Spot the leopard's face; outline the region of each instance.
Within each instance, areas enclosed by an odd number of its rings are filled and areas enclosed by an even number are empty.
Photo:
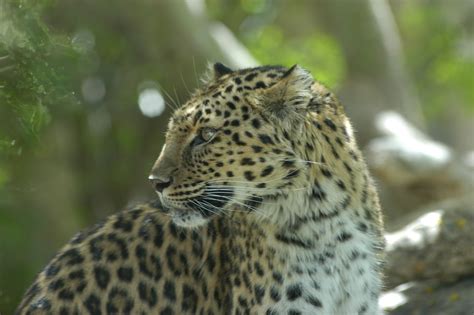
[[[275,67],[245,70],[234,72],[226,68],[217,69],[216,79],[192,97],[183,107],[176,111],[170,121],[165,144],[160,155],[153,168],[150,177],[164,204],[169,210],[176,224],[183,226],[198,226],[214,215],[225,215],[232,211],[255,212],[262,201],[303,185],[305,163],[292,150],[291,137],[282,125],[266,113],[266,107],[272,100],[266,93],[274,94],[279,91],[273,89],[286,80],[288,69]]]

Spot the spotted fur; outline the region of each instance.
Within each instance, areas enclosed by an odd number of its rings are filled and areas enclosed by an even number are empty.
[[[381,215],[377,195],[354,137],[351,125],[335,96],[297,65],[291,68],[268,66],[234,71],[217,63],[209,80],[171,117],[164,147],[149,176],[161,199],[111,216],[105,222],[75,236],[42,271],[25,295],[17,314],[298,314],[376,314],[380,284],[380,266],[383,243]]]

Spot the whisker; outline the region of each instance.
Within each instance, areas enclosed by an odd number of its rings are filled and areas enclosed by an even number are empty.
[[[241,206],[250,210],[256,213],[258,213],[262,215],[267,215],[260,210],[259,209],[246,204],[235,200],[235,199],[224,196],[209,195],[212,196],[209,198],[206,196],[207,199],[219,201],[224,201],[221,199],[214,199],[217,198],[222,198],[231,202],[241,205]]]

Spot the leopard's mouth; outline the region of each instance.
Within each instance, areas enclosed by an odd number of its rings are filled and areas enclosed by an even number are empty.
[[[178,201],[176,200],[169,199],[160,194],[160,198],[163,205],[164,211],[168,213],[176,224],[182,226],[196,226],[204,223],[213,216],[221,214],[224,212],[227,206],[233,203],[234,191],[233,187],[219,187],[205,186],[201,194],[188,199]]]

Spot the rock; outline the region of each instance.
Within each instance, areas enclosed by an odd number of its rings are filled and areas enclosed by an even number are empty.
[[[427,210],[414,221],[397,232],[386,234],[387,250],[385,274],[387,288],[392,288],[397,285],[411,281],[422,280],[428,280],[439,283],[450,283],[466,277],[474,277],[474,198],[470,197],[465,199],[446,202],[437,208]]]
[[[472,315],[474,310],[474,277],[460,280],[453,284],[441,285],[427,281],[406,283],[399,286],[390,291],[383,293],[379,300],[379,307],[388,315],[423,315],[427,314],[432,315]]]
[[[399,217],[437,201],[441,201],[450,198],[457,198],[471,193],[474,189],[474,170],[466,165],[466,158],[460,158],[455,154],[444,144],[434,141],[412,126],[400,115],[394,112],[384,112],[377,116],[376,124],[381,136],[371,141],[366,148],[366,153],[368,164],[379,183],[380,196],[386,217],[387,229],[391,230],[398,227],[391,224]]]

